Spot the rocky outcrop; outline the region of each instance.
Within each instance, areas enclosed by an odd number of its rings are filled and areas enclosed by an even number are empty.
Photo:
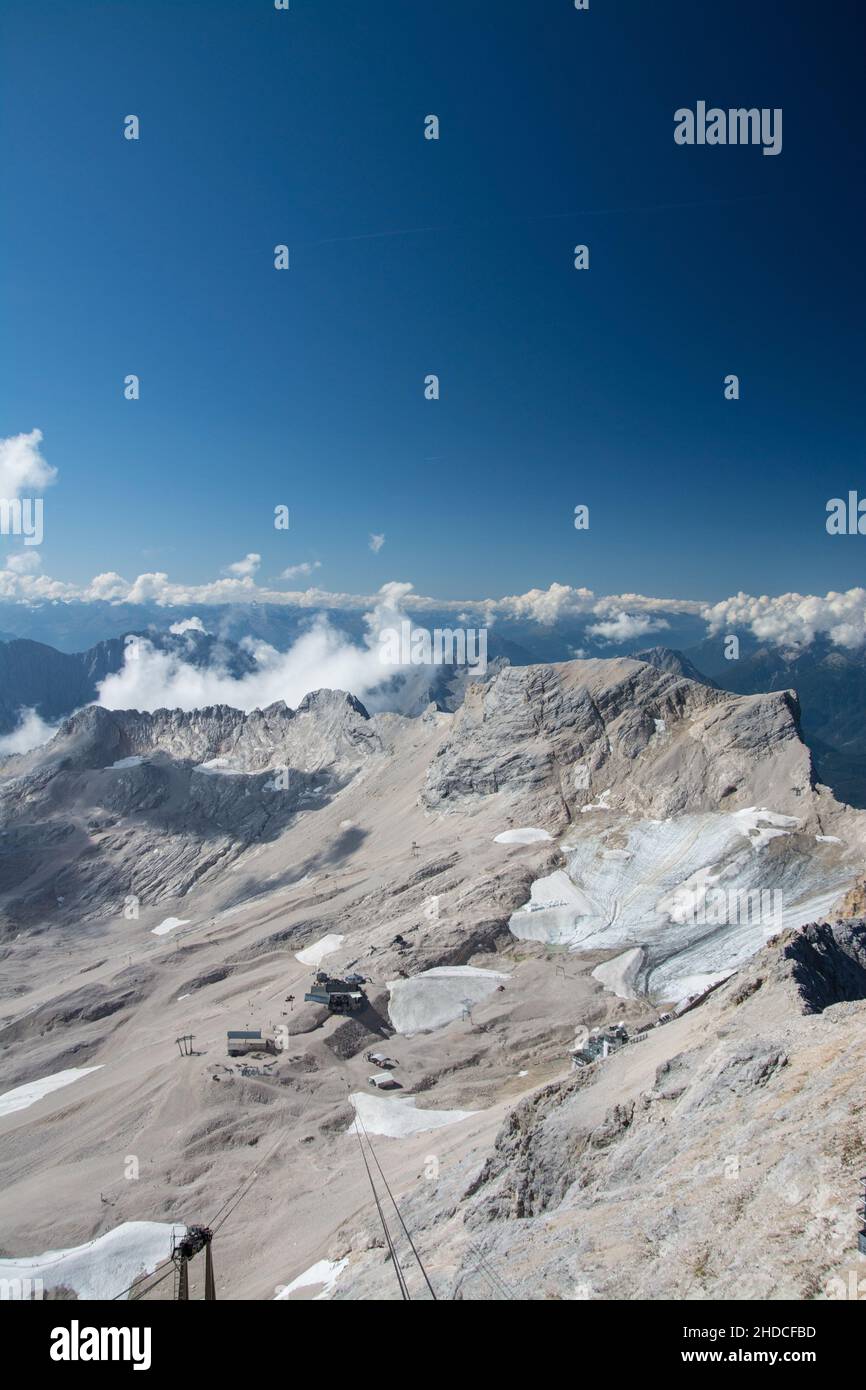
[[[681,652],[661,645],[635,653],[634,659],[649,664],[660,670],[704,684],[712,688],[717,688],[716,682],[701,673],[691,660]]]
[[[805,1013],[820,1013],[828,1007],[842,1002],[866,1000],[866,919],[860,918],[831,923],[811,923],[800,929],[782,948],[781,972],[789,976],[795,986]]]
[[[421,1244],[448,1253],[448,1281],[442,1280],[439,1297],[480,1298],[475,1275],[481,1261],[514,1299],[837,1298],[847,1269],[856,1262],[859,1178],[866,1152],[860,1061],[866,1037],[863,922],[810,927],[769,943],[758,958],[692,1015],[652,1029],[641,1041],[533,1093],[510,1111],[486,1157],[474,1156],[431,1194],[415,1187],[404,1208]],[[364,1297],[374,1262],[362,1256],[338,1297]],[[819,1018],[791,1007],[792,982],[805,1004],[824,1007]]]
[[[789,691],[764,696],[734,697],[640,661],[577,661],[555,666],[504,669],[489,683],[470,686],[450,736],[429,771],[424,797],[433,810],[468,809],[481,798],[503,792],[522,802],[527,812],[548,817],[542,823],[563,826],[605,793],[607,808],[663,817],[684,811],[766,803],[784,811],[809,794],[812,786],[811,758],[799,735],[797,697]]]
[[[223,705],[199,710],[111,711],[91,705],[68,719],[48,745],[6,764],[15,773],[0,785],[0,901],[6,934],[75,913],[84,919],[120,910],[127,895],[149,904],[186,894],[195,883],[227,868],[247,846],[277,837],[301,812],[314,811],[345,786],[367,759],[383,750],[385,740],[361,703],[344,692],[318,691],[306,697],[294,711],[282,702],[248,714]]]
[[[30,759],[31,764],[62,762],[66,768],[107,768],[117,761],[163,753],[178,761],[204,764],[219,761],[224,771],[257,772],[284,765],[306,771],[318,766],[341,767],[381,748],[381,742],[364,706],[356,698],[341,691],[311,692],[294,711],[282,701],[248,713],[228,706],[215,706],[190,711],[161,709],[153,712],[113,711],[91,705],[65,721],[55,739]]]

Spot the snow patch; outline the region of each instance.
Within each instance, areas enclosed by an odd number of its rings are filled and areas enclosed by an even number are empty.
[[[299,952],[295,953],[295,957],[299,962],[317,968],[325,957],[339,950],[345,938],[343,934],[329,934]]]
[[[187,1227],[159,1222],[128,1222],[81,1246],[49,1251],[41,1255],[0,1260],[0,1280],[41,1280],[44,1291],[61,1286],[73,1290],[80,1300],[111,1300],[128,1288],[140,1276],[150,1273],[171,1255],[173,1233],[182,1237]]]
[[[217,757],[194,767],[193,771],[208,775],[237,776],[247,776],[251,774],[233,766],[228,758],[222,757]]]
[[[50,1093],[75,1082],[82,1077],[102,1067],[101,1066],[68,1069],[38,1080],[26,1083],[0,1095],[0,1116],[9,1114],[28,1108]]]
[[[208,636],[208,631],[205,627],[201,619],[197,616],[191,616],[190,618],[182,620],[170,625],[169,632],[174,635],[185,635],[187,632],[194,631]]]
[[[136,755],[121,759],[111,764],[111,770],[119,770],[126,769],[142,765],[145,762],[143,756]]]
[[[762,848],[773,839],[788,834],[801,823],[798,818],[775,813],[763,808],[750,807],[731,813],[731,818],[737,826],[741,834],[757,848]]]
[[[530,827],[507,830],[498,834],[494,838],[494,843],[509,844],[529,844],[544,841],[551,841],[553,837],[546,830]]]
[[[323,1285],[322,1289],[312,1301],[320,1301],[330,1299],[342,1272],[348,1264],[348,1257],[338,1261],[320,1260],[279,1291],[276,1295],[274,1301],[287,1300],[293,1292],[299,1289]]]
[[[408,979],[398,979],[386,983],[390,993],[389,1016],[395,1030],[405,1036],[442,1027],[462,1017],[467,1007],[481,1003],[488,999],[510,975],[501,972],[466,966],[436,967]]]
[[[599,965],[591,972],[593,977],[607,989],[618,997],[624,999],[634,999],[638,997],[635,983],[643,963],[644,955],[642,948],[635,947]]]
[[[181,919],[174,917],[169,917],[152,930],[152,934],[160,936],[167,934],[180,926],[188,924],[191,919]]]
[[[557,871],[534,881],[531,887],[529,903],[512,915],[508,928],[518,939],[542,942],[546,944],[573,945],[575,941],[575,922],[593,913],[594,903],[576,885],[564,870]]]
[[[456,1110],[449,1111],[419,1110],[413,1097],[387,1098],[362,1092],[352,1094],[350,1098],[364,1128],[368,1133],[391,1138],[404,1138],[453,1124],[472,1116],[477,1112]],[[357,1127],[354,1120],[345,1133],[354,1133]]]
[[[769,935],[822,917],[852,881],[852,867],[827,863],[827,857],[808,853],[793,832],[800,819],[755,807],[733,813],[701,812],[660,820],[623,821],[593,833],[573,834],[564,848],[568,866],[533,883],[530,900],[509,919],[510,932],[520,939],[565,946],[574,951],[644,949],[640,988],[653,999],[672,1001],[694,992],[696,978],[712,978],[737,968],[763,946]],[[711,916],[709,906],[720,899],[731,907],[725,916]],[[772,921],[764,918],[750,903],[769,899]],[[770,861],[764,849],[772,838],[777,852]]]

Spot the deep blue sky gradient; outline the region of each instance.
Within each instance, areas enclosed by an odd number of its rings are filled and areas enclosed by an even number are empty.
[[[825,500],[865,485],[863,8],[853,2],[592,0],[587,14],[563,0],[295,0],[286,14],[266,0],[2,0],[0,131],[4,153],[0,434],[42,428],[45,456],[61,473],[46,501],[45,571],[78,582],[102,570],[167,570],[176,581],[203,581],[250,550],[263,554],[263,582],[292,562],[322,560],[314,582],[332,591],[370,592],[392,577],[444,598],[516,593],[556,581],[605,591],[716,599],[734,592],[821,592],[862,582],[865,539],[826,536]],[[784,107],[784,150],[774,159],[753,148],[680,148],[673,141],[673,110],[701,99],[717,105]],[[274,532],[269,519],[280,501],[293,512],[289,535]],[[571,268],[575,242],[591,245],[590,273]],[[590,533],[574,532],[575,503],[591,505]],[[125,373],[141,375],[142,400],[123,400]],[[723,400],[725,373],[741,375],[742,400]],[[276,242],[291,246],[292,270],[272,269]],[[141,116],[141,141],[122,139],[123,116]],[[426,373],[441,375],[442,400],[424,401]],[[422,139],[427,113],[441,117],[440,142]],[[371,530],[388,536],[378,556],[366,546]]]

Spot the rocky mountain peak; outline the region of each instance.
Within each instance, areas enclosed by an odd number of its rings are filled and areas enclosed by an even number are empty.
[[[777,803],[783,811],[808,794],[813,781],[810,754],[799,736],[797,697],[790,691],[739,698],[639,660],[619,658],[504,669],[489,682],[470,685],[449,737],[429,772],[424,800],[431,808],[453,809],[495,792],[506,792],[526,802],[526,811],[564,824],[606,795],[608,807],[664,817],[689,809]]]

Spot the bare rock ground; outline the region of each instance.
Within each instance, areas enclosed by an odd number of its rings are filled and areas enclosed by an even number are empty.
[[[438,1130],[372,1140],[441,1296],[456,1298],[816,1297],[852,1261],[857,1187],[866,1151],[861,1074],[866,1025],[862,923],[811,927],[765,945],[701,1005],[581,1073],[568,1070],[574,1031],[622,1019],[631,1030],[657,1021],[661,1005],[613,996],[591,973],[613,948],[569,950],[515,937],[508,924],[537,880],[564,866],[563,843],[597,835],[602,793],[620,820],[769,807],[802,826],[787,850],[831,866],[846,890],[863,872],[863,819],[815,785],[792,694],[736,698],[634,661],[501,670],[487,686],[471,686],[460,712],[371,718],[347,697],[321,692],[296,713],[277,707],[253,717],[225,711],[144,716],[90,711],[37,756],[10,761],[2,788],[5,993],[0,998],[0,1092],[75,1066],[99,1068],[0,1120],[0,1256],[78,1245],[126,1221],[207,1222],[255,1177],[215,1244],[220,1296],[265,1299],[321,1259],[344,1260],[334,1299],[396,1296],[352,1124],[351,1094],[369,1092],[371,1047],[395,1056],[400,1090],[382,1103],[473,1113]],[[501,971],[501,986],[434,1031],[395,1036],[389,1016],[389,983],[446,966]],[[294,957],[329,934],[344,938],[326,967],[366,974],[369,1008],[347,1021],[301,1001],[312,972]],[[228,1059],[226,1029],[254,1027],[281,1037],[277,1055]],[[546,829],[551,841],[495,843],[510,826]],[[281,793],[265,790],[283,765],[291,772]],[[175,1038],[192,1034],[194,1055],[181,1057]],[[155,935],[170,917],[185,923]]]

